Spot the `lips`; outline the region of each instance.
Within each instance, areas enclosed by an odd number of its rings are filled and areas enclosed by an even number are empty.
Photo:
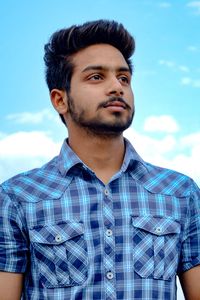
[[[105,106],[104,104],[105,109],[107,107],[122,107],[120,108],[126,109],[126,105],[120,101],[113,101],[109,103],[108,102]]]

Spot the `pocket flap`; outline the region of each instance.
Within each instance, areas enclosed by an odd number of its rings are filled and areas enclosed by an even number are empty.
[[[30,232],[30,238],[33,243],[48,244],[57,245],[71,239],[84,233],[83,223],[77,222],[62,222],[55,224],[51,224],[43,226],[36,226],[30,229],[29,234]]]
[[[132,216],[132,225],[135,227],[151,233],[157,235],[177,234],[180,233],[180,224],[176,221],[170,218],[166,217],[162,217],[144,216]]]

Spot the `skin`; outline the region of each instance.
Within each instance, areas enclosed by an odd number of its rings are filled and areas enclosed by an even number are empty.
[[[92,129],[86,128],[77,123],[72,117],[70,113],[70,108],[68,102],[68,97],[73,98],[74,107],[78,115],[84,115],[85,120],[93,122],[98,120],[108,125],[112,125],[120,121],[123,125],[131,118],[134,108],[134,98],[130,83],[131,81],[131,75],[127,64],[122,54],[115,48],[109,45],[101,44],[90,46],[73,55],[73,63],[75,67],[71,81],[70,95],[67,95],[65,91],[55,89],[51,91],[51,99],[54,106],[58,113],[63,115],[67,123],[69,138],[69,145],[85,164],[95,172],[97,177],[105,183],[120,169],[124,156],[124,142],[122,132],[115,134],[109,132],[106,136],[105,132],[99,133],[95,133]],[[127,109],[117,106],[113,106],[97,108],[103,103],[107,102],[112,97],[122,97],[127,105]]]
[[[12,273],[4,272],[0,272],[0,299],[3,300],[20,300],[23,286],[23,274]]]
[[[123,131],[114,132],[111,127],[118,122],[121,126],[127,124],[131,120],[134,110],[134,98],[130,83],[131,77],[126,61],[120,52],[115,48],[109,45],[101,44],[87,47],[73,55],[73,61],[75,68],[71,81],[71,86],[70,93],[67,95],[66,91],[55,89],[51,90],[51,100],[54,107],[58,113],[63,115],[67,124],[69,136],[69,145],[85,164],[93,170],[98,178],[106,184],[110,179],[120,168],[123,161],[125,149],[124,146]],[[19,300],[21,294],[23,283],[23,275],[3,272],[0,272],[0,300]],[[186,272],[181,275],[180,279],[186,300],[200,300],[200,265]],[[89,127],[95,122],[101,124],[105,124],[110,130],[96,131]],[[112,97],[122,97],[127,106],[116,101],[110,106],[101,106],[102,103],[108,103]],[[86,121],[89,125],[86,127],[80,124]]]
[[[200,265],[199,265],[185,272],[179,276],[180,281],[183,291],[184,295],[186,300],[199,300],[200,298]]]

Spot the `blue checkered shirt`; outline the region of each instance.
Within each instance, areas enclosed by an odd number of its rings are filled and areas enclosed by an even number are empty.
[[[130,300],[134,299],[145,300],[176,300],[176,275],[200,264],[200,191],[196,184],[189,178],[174,171],[157,167],[143,161],[127,140],[124,162],[119,172],[112,177],[109,183],[105,185],[96,177],[94,172],[81,162],[65,141],[59,155],[42,167],[16,176],[1,185],[0,194],[0,270],[11,272],[24,273],[24,286],[22,299],[39,300],[53,299],[58,300],[112,300],[119,299]]]

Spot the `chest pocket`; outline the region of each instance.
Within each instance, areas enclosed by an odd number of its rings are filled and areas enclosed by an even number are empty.
[[[84,239],[84,231],[83,224],[78,222],[61,222],[56,224],[44,226],[38,226],[30,229],[30,237],[33,253],[33,257],[36,267],[39,271],[39,277],[42,284],[49,288],[80,285],[83,284],[87,278],[88,260],[86,241]]]
[[[179,249],[179,244],[180,224],[176,221],[170,218],[164,217],[140,216],[132,217],[133,235],[133,251],[134,269],[137,274],[144,278],[152,278],[166,280],[170,280],[176,273],[178,265]]]

